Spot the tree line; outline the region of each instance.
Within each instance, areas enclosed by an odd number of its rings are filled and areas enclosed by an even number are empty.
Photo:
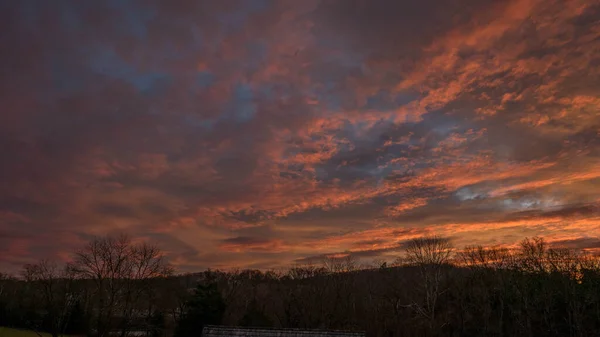
[[[516,249],[474,246],[454,249],[449,239],[434,236],[415,239],[404,244],[404,251],[394,263],[379,262],[371,266],[360,266],[352,256],[325,258],[317,263],[295,266],[284,272],[249,270],[221,271],[208,270],[202,273],[175,275],[159,249],[146,243],[136,243],[126,236],[95,238],[74,255],[72,262],[64,266],[45,260],[24,267],[20,278],[0,276],[0,325],[49,332],[53,335],[127,336],[140,333],[151,336],[199,336],[205,324],[364,331],[371,336],[600,336],[600,258],[580,250],[551,247],[541,238],[524,239]]]

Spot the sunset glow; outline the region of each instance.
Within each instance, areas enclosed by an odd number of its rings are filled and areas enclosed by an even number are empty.
[[[33,1],[0,1],[0,42],[3,47],[0,86],[0,269],[12,271],[43,256],[63,260],[91,236],[127,232],[134,238],[158,243],[178,271],[194,271],[206,268],[280,268],[321,256],[355,256],[363,260],[392,259],[405,241],[430,233],[451,238],[457,247],[473,244],[510,246],[526,237],[541,236],[553,244],[593,250],[600,248],[600,2],[588,0],[465,0],[377,1],[312,0]]]

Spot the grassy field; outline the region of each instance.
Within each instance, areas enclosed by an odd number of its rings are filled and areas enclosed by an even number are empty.
[[[36,332],[29,330],[22,330],[3,327],[0,327],[0,337],[39,337],[39,336]],[[41,336],[46,337],[51,337],[51,334],[47,333],[40,333]]]

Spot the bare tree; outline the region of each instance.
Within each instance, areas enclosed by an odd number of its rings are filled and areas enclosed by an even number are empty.
[[[286,276],[291,279],[296,280],[306,279],[314,277],[319,276],[325,275],[328,271],[325,267],[318,267],[314,265],[309,263],[310,264],[298,264],[288,270]]]
[[[519,267],[525,271],[534,272],[545,272],[547,269],[546,257],[548,246],[544,239],[539,237],[530,238],[532,239],[527,238],[520,242],[520,254]]]
[[[426,237],[418,238],[409,241],[406,247],[406,257],[410,263],[418,265],[441,265],[449,263],[454,250],[450,240],[449,239],[436,236],[430,236]]]
[[[473,268],[487,269],[485,268],[500,269],[505,268],[511,265],[512,255],[508,248],[491,247],[487,248],[488,247],[478,246],[467,246],[457,255],[458,263]]]
[[[462,251],[457,254],[458,261],[459,263],[471,268],[487,268],[489,263],[489,258],[488,251],[482,246],[467,246]]]
[[[435,236],[412,239],[406,246],[406,258],[409,263],[418,267],[422,280],[421,285],[424,297],[422,304],[415,302],[410,305],[412,307],[428,321],[430,331],[433,331],[436,317],[436,308],[439,296],[443,293],[441,286],[444,266],[450,263],[454,249],[449,239]]]
[[[22,273],[25,280],[39,296],[40,302],[40,307],[43,307],[46,312],[46,319],[49,323],[49,328],[53,337],[58,336],[63,333],[67,323],[71,309],[77,300],[78,295],[74,290],[73,284],[74,276],[69,268],[62,268],[56,263],[45,259],[38,262],[39,263],[25,265]]]
[[[579,250],[564,248],[552,248],[547,250],[546,255],[546,259],[547,269],[551,272],[556,272],[565,274],[572,278],[577,278],[581,268],[581,262],[583,258],[583,253]]]
[[[358,269],[357,262],[356,258],[350,253],[346,253],[340,256],[324,256],[321,262],[323,266],[328,272],[333,273],[349,272],[354,271]]]
[[[93,280],[97,302],[95,313],[96,332],[98,336],[104,336],[119,324],[121,328],[121,335],[125,336],[130,327],[130,321],[134,314],[141,312],[140,308],[136,306],[141,297],[149,291],[153,279],[170,275],[172,271],[158,247],[144,243],[135,244],[127,235],[95,237],[81,250],[76,253],[72,267],[80,277]]]

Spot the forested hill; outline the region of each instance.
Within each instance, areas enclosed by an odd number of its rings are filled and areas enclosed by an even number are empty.
[[[352,259],[328,259],[319,264],[298,266],[281,273],[250,270],[234,271],[207,271],[200,273],[172,276],[166,275],[143,279],[103,279],[101,285],[92,278],[20,279],[5,279],[0,284],[0,325],[77,334],[107,335],[111,332],[144,331],[154,336],[198,336],[203,325],[212,324],[291,328],[366,331],[368,336],[600,336],[600,260],[596,256],[575,250],[551,248],[542,240],[525,240],[517,250],[475,247],[455,251],[442,238],[415,240],[407,249],[404,260],[390,266],[386,264],[367,269],[358,268]]]

